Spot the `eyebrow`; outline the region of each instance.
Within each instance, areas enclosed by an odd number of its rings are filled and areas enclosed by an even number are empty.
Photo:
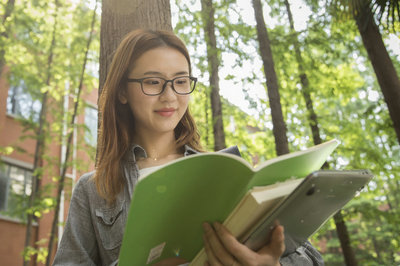
[[[149,71],[147,72],[146,72],[142,75],[164,75],[160,72],[154,71]],[[183,75],[185,75],[190,74],[186,71],[182,71],[174,73],[174,76]]]

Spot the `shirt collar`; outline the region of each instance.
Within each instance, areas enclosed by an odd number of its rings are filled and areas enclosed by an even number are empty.
[[[187,145],[184,145],[184,150],[185,148],[184,155],[185,156],[187,156],[199,153],[200,152],[196,150]]]
[[[131,157],[132,161],[136,162],[138,158],[147,158],[147,154],[145,150],[140,145],[136,144],[134,144],[131,149],[130,152]]]
[[[128,160],[131,161],[135,162],[140,158],[147,158],[147,154],[144,148],[137,144],[132,145],[132,146],[128,155]],[[191,155],[199,153],[198,151],[194,149],[187,145],[184,145],[184,155],[185,157]]]

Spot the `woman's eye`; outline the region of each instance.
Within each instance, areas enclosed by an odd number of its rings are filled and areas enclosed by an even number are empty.
[[[179,80],[175,80],[175,83],[178,85],[183,85],[187,83],[187,80],[185,79],[177,79]]]
[[[160,83],[160,81],[156,79],[148,79],[144,80],[144,83],[147,85],[159,85]]]

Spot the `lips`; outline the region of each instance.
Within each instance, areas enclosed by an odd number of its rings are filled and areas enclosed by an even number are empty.
[[[169,117],[173,115],[176,110],[175,108],[161,108],[163,109],[159,109],[155,111],[155,112],[161,116],[165,117]]]

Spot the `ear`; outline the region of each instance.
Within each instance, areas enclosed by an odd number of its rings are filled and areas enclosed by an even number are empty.
[[[118,98],[119,100],[122,104],[126,104],[128,102],[127,99],[126,94],[126,90],[120,90],[118,94]]]

